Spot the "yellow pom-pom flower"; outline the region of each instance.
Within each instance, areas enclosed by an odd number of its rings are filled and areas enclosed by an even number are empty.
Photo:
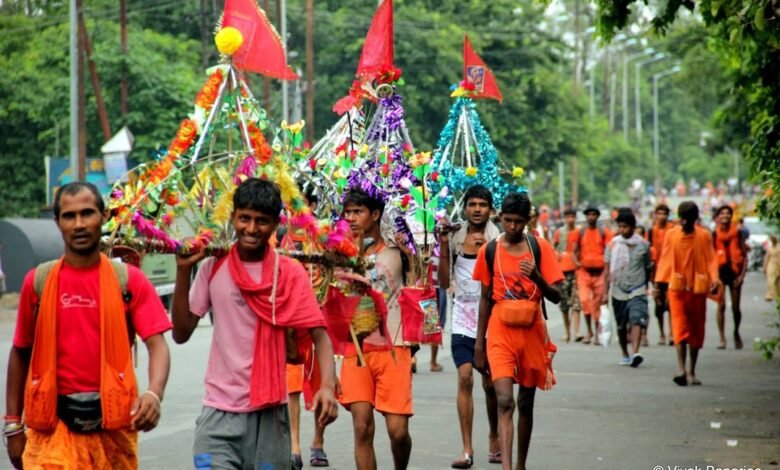
[[[512,171],[512,174],[514,178],[522,178],[524,174],[524,169],[521,167],[514,167]]]
[[[225,27],[220,30],[215,37],[215,41],[217,48],[222,54],[230,56],[234,54],[239,49],[243,43],[243,35],[239,30],[233,27]]]
[[[476,168],[472,166],[468,166],[465,171],[465,175],[469,177],[474,177],[476,176],[478,171],[477,168]]]

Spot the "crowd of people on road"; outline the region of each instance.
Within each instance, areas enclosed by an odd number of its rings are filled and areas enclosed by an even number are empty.
[[[195,424],[192,463],[195,468],[300,469],[303,465],[300,437],[301,395],[316,417],[309,464],[318,467],[330,465],[324,447],[326,426],[337,418],[339,405],[351,413],[355,469],[377,469],[375,410],[384,417],[395,469],[407,469],[413,447],[408,423],[413,414],[413,373],[418,346],[386,334],[399,329],[402,319],[399,297],[408,268],[403,240],[382,238],[383,201],[357,188],[345,192],[341,215],[357,238],[374,240],[365,250],[375,263],[364,279],[387,302],[386,322],[364,338],[361,350],[346,348],[338,371],[325,317],[312,287],[316,271],[273,250],[283,204],[278,186],[252,177],[239,185],[234,195],[231,221],[237,238],[225,257],[206,257],[206,251],[178,256],[171,320],[149,281],[139,269],[111,260],[99,251],[105,207],[97,188],[87,183],[70,183],[57,190],[53,216],[64,242],[65,256],[31,270],[24,280],[8,368],[4,433],[11,462],[15,468],[138,468],[138,432],[152,430],[159,422],[171,360],[164,333],[169,332],[176,343],[187,343],[206,312],[214,316],[202,411]],[[601,315],[614,317],[620,349],[619,365],[637,368],[643,363],[652,302],[659,329],[658,345],[674,344],[679,365],[671,380],[679,386],[701,385],[695,369],[703,343],[707,298],[718,301],[719,348],[726,349],[726,296],[730,296],[733,347],[742,349],[740,297],[746,271],[747,244],[729,205],[718,208],[716,230],[701,227],[698,205],[686,200],[676,210],[677,222],[670,221],[671,209],[662,203],[655,207],[653,224],[645,231],[631,208],[620,208],[603,224],[599,207],[586,207],[584,223],[578,225],[576,210],[564,210],[560,228],[544,229],[527,193],[511,193],[499,203],[485,186],[470,187],[462,197],[461,223],[439,222],[439,257],[430,272],[451,301],[451,351],[457,374],[456,409],[463,445],[451,468],[471,468],[474,464],[474,371],[480,374],[489,426],[487,460],[506,469],[525,468],[533,427],[535,390],[550,390],[557,383],[552,362],[558,348],[547,330],[547,302],[560,305],[565,334],[558,343],[602,344]],[[131,354],[138,336],[149,350],[148,389],[139,394]],[[777,297],[780,277],[780,248],[774,238],[765,262],[771,297]],[[304,345],[311,369],[290,360]],[[290,335],[300,347],[290,352]],[[434,358],[431,371],[443,369]]]

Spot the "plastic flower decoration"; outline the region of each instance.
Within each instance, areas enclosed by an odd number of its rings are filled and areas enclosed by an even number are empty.
[[[465,171],[465,175],[468,177],[474,177],[477,175],[478,171],[476,167],[470,166],[468,167],[467,167]]]

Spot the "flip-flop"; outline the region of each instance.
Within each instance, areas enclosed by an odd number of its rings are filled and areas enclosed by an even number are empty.
[[[474,463],[473,460],[473,456],[467,453],[464,453],[463,457],[456,460],[452,462],[451,467],[455,469],[468,469],[472,467]]]
[[[489,453],[488,459],[489,463],[494,464],[498,464],[502,463],[502,456],[501,451],[496,451],[498,452]]]
[[[310,448],[310,465],[313,467],[329,467],[329,462],[326,454],[322,448]]]
[[[725,350],[726,348],[726,344],[724,341],[717,346],[718,351],[719,350]]]
[[[738,333],[734,333],[735,348],[738,349],[738,350],[743,348],[743,343],[741,337]]]
[[[430,371],[433,372],[442,372],[444,369],[442,365],[440,364],[430,365]]]
[[[688,381],[690,385],[694,386],[698,386],[702,385],[702,383],[699,379],[695,378],[692,379]]]
[[[591,344],[591,338],[586,338],[581,341],[584,344]]]
[[[677,376],[673,377],[673,381],[679,386],[686,386],[688,385],[687,376],[684,374]]]
[[[584,340],[584,336],[576,336],[575,338],[575,342],[582,342]]]

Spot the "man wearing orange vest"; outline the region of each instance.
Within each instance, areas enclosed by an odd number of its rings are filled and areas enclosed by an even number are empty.
[[[564,211],[564,225],[555,230],[553,237],[553,246],[557,252],[559,265],[564,274],[564,279],[561,289],[561,302],[560,307],[563,317],[566,334],[562,341],[569,342],[571,338],[571,327],[573,323],[575,341],[581,341],[585,338],[580,335],[580,306],[577,287],[576,265],[574,258],[574,246],[576,242],[578,233],[576,229],[576,213],[574,209],[569,208]]]
[[[670,210],[668,206],[664,204],[660,204],[656,206],[654,213],[655,222],[652,228],[647,231],[646,238],[650,245],[650,251],[651,259],[654,264],[654,269],[656,268],[661,256],[666,233],[674,226],[668,220]],[[664,325],[664,319],[665,315],[668,310],[668,285],[664,283],[656,283],[654,291],[655,315],[658,321],[660,334],[658,345],[666,345],[666,339]],[[669,345],[674,343],[670,332]]]
[[[101,227],[105,220],[105,205],[97,188],[89,183],[75,182],[61,187],[54,197],[54,219],[64,240],[64,257],[54,263],[46,263],[27,273],[22,286],[15,334],[9,360],[4,433],[12,465],[17,468],[51,468],[68,469],[103,468],[126,469],[137,468],[137,432],[153,430],[159,420],[161,402],[169,371],[170,357],[163,333],[171,328],[166,312],[152,285],[139,269],[112,261],[100,252]],[[149,354],[149,389],[138,395],[130,345],[137,333],[145,343]]]
[[[743,345],[739,330],[742,315],[740,307],[741,299],[741,292],[747,266],[747,248],[745,236],[739,229],[738,225],[733,222],[733,210],[729,205],[724,205],[717,210],[717,226],[714,232],[714,240],[716,256],[718,261],[720,279],[724,286],[728,286],[731,297],[732,310],[734,323],[734,340],[736,349],[742,349]],[[726,349],[725,323],[726,295],[725,291],[718,304],[717,321],[720,337],[720,342],[718,349]]]
[[[705,331],[706,303],[707,296],[716,292],[719,286],[718,269],[710,231],[696,225],[699,215],[698,207],[692,201],[686,201],[680,204],[678,211],[681,226],[671,229],[666,235],[662,252],[655,275],[656,289],[659,283],[667,283],[672,328],[678,359],[678,373],[672,380],[680,386],[702,385],[695,372],[699,351],[703,345]],[[690,348],[690,361],[687,367],[687,352]]]
[[[586,344],[590,344],[593,333],[592,321],[598,323],[600,316],[600,306],[606,288],[605,279],[605,264],[604,257],[605,249],[612,236],[612,232],[607,228],[597,226],[600,215],[599,209],[590,205],[584,212],[587,220],[587,226],[583,228],[577,233],[574,254],[575,263],[578,268],[577,277],[577,284],[582,312],[584,314],[588,335],[582,342]],[[594,344],[598,344],[598,339],[594,338]]]

